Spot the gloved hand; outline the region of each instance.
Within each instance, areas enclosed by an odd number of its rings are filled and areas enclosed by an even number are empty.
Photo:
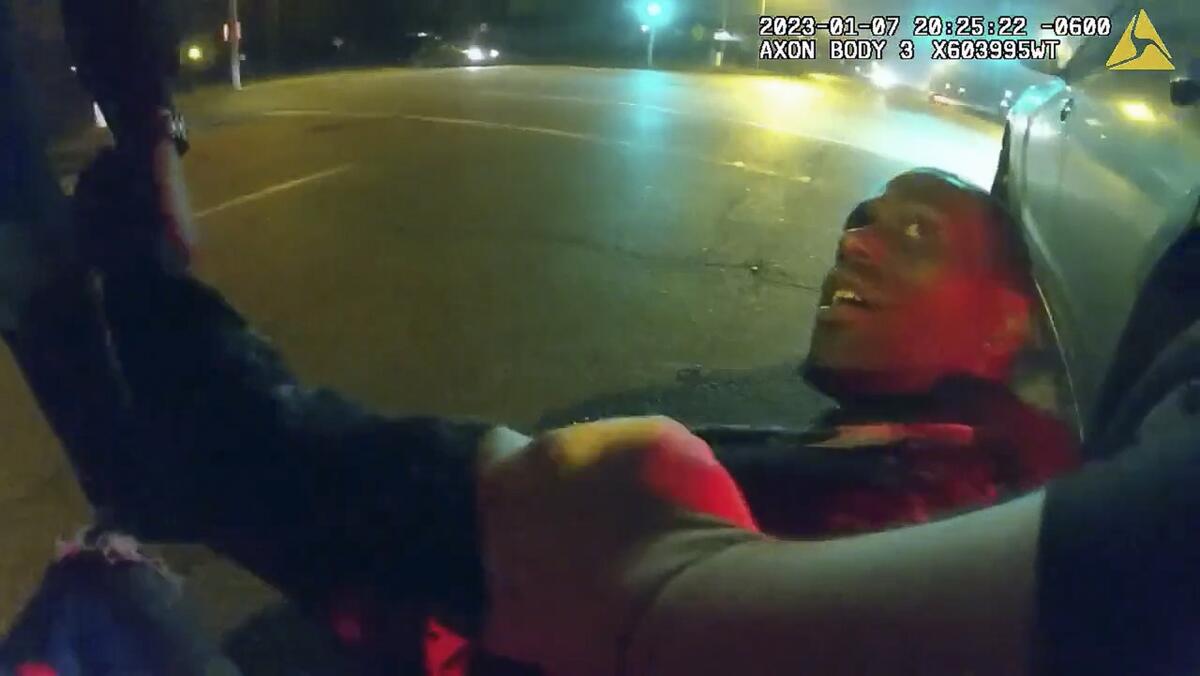
[[[557,674],[619,674],[624,650],[644,613],[660,590],[680,572],[736,545],[762,539],[739,490],[706,444],[678,423],[661,417],[597,422],[553,432],[535,441],[503,429],[486,439],[480,470],[479,506],[490,607],[484,634],[485,649],[510,658],[531,663]]]

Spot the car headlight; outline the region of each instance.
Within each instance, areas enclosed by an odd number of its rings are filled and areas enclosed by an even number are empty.
[[[489,52],[489,58],[494,59],[499,58],[500,54],[499,50],[495,49],[491,49]]]
[[[870,80],[875,86],[881,89],[890,89],[899,83],[899,77],[892,71],[884,67],[880,66],[874,68],[870,74]]]
[[[477,46],[471,46],[463,52],[468,60],[472,62],[480,62],[486,59],[483,49]]]

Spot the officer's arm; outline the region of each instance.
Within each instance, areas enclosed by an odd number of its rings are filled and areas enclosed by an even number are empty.
[[[511,657],[534,661],[558,673],[683,675],[748,673],[891,674],[1173,674],[1194,672],[1200,663],[1194,636],[1200,624],[1200,549],[1194,526],[1200,522],[1200,431],[1150,439],[1112,463],[1092,467],[1026,498],[938,523],[823,543],[777,541],[737,527],[739,499],[729,499],[728,476],[703,445],[670,422],[616,422],[589,434],[559,435],[532,445],[520,439],[491,451],[481,478],[481,514],[492,604],[486,636],[489,647]],[[680,507],[729,519],[725,524],[680,511]]]
[[[155,537],[203,541],[224,550],[297,596],[321,596],[326,588],[342,585],[417,605],[426,600],[467,604],[455,610],[473,614],[481,597],[475,550],[473,458],[488,425],[431,418],[388,418],[368,411],[331,391],[309,388],[297,382],[274,347],[254,330],[212,289],[191,278],[148,266],[111,272],[105,277],[104,306],[115,355],[128,387],[129,405],[140,423],[139,457],[113,471],[137,473],[139,486],[121,506],[121,521]]]
[[[471,459],[485,425],[428,419],[392,419],[370,413],[332,393],[302,387],[290,374],[279,355],[214,292],[185,275],[182,252],[176,226],[188,217],[174,145],[155,116],[142,121],[127,105],[121,154],[108,154],[82,178],[75,198],[74,248],[31,247],[35,235],[60,246],[69,222],[25,100],[27,93],[12,51],[12,28],[6,3],[0,3],[0,90],[6,103],[0,116],[0,248],[0,312],[5,337],[105,525],[129,529],[149,538],[204,542],[227,553],[294,596],[320,604],[338,586],[420,605],[425,598],[479,600],[475,557]],[[159,75],[134,68],[111,82]],[[38,278],[10,283],[8,274],[29,269]],[[92,31],[81,36],[106,49],[106,33]],[[138,90],[135,103],[160,103]],[[121,91],[99,98],[122,104]],[[74,10],[94,10],[89,3],[73,2]],[[106,64],[102,54],[87,63]]]

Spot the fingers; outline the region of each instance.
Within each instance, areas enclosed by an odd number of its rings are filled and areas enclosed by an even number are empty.
[[[511,497],[539,493],[547,488],[546,483],[582,475],[605,464],[622,459],[632,461],[626,486],[608,485],[613,492],[636,488],[674,506],[724,519],[742,528],[753,530],[757,528],[742,493],[728,473],[717,461],[710,447],[677,421],[663,417],[615,419],[578,425],[551,432],[534,441],[508,429],[496,429],[485,439],[481,462],[481,504],[482,508],[501,491]]]
[[[556,465],[567,472],[584,468],[594,464],[600,460],[624,452],[649,449],[667,437],[691,436],[689,432],[679,423],[666,417],[646,417],[642,418],[621,418],[577,425],[549,433],[541,440],[546,452]],[[707,455],[713,457],[710,450]]]
[[[666,417],[615,419],[577,425],[547,433],[534,440],[507,428],[496,428],[483,439],[478,469],[482,495],[501,490],[510,494],[547,488],[546,482],[579,474],[607,459],[648,448],[666,433],[689,434],[682,425]]]
[[[705,443],[677,422],[666,418],[628,418],[585,424],[551,432],[535,440],[505,429],[494,430],[484,439],[479,468],[479,512],[490,610],[483,642],[493,653],[559,667],[559,673],[612,673],[619,640],[661,581],[701,552],[688,536],[685,545],[659,545],[676,533],[710,529],[743,537],[755,525],[739,489]],[[711,519],[692,517],[694,511],[713,516],[743,528],[735,531]],[[652,549],[660,554],[640,564]],[[717,546],[727,545],[724,534]]]
[[[742,493],[727,470],[719,464],[708,444],[677,423],[659,428],[657,437],[645,448],[640,467],[640,477],[644,486],[657,497],[683,509],[723,519],[743,529],[755,531],[759,530]]]

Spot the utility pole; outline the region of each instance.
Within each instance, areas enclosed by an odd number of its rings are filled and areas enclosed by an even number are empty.
[[[657,0],[653,0],[644,8],[646,24],[643,24],[643,30],[648,31],[647,50],[647,67],[652,69],[654,61],[654,53],[657,29],[667,20],[663,4]]]
[[[728,29],[730,9],[730,0],[724,0],[723,5],[721,33],[728,35]],[[715,57],[715,65],[719,68],[724,65],[724,61],[727,42],[723,40],[718,46]]]
[[[230,62],[232,87],[236,90],[242,90],[241,71],[241,51],[240,47],[241,35],[241,26],[238,9],[238,0],[229,0],[229,23],[227,32],[230,45]]]
[[[277,71],[280,69],[281,59],[280,48],[281,50],[280,0],[266,0],[266,38],[268,57],[272,69]]]
[[[760,11],[759,16],[767,16],[767,0],[761,0],[760,7]],[[761,69],[761,59],[755,57],[754,62],[754,66],[756,70]]]

